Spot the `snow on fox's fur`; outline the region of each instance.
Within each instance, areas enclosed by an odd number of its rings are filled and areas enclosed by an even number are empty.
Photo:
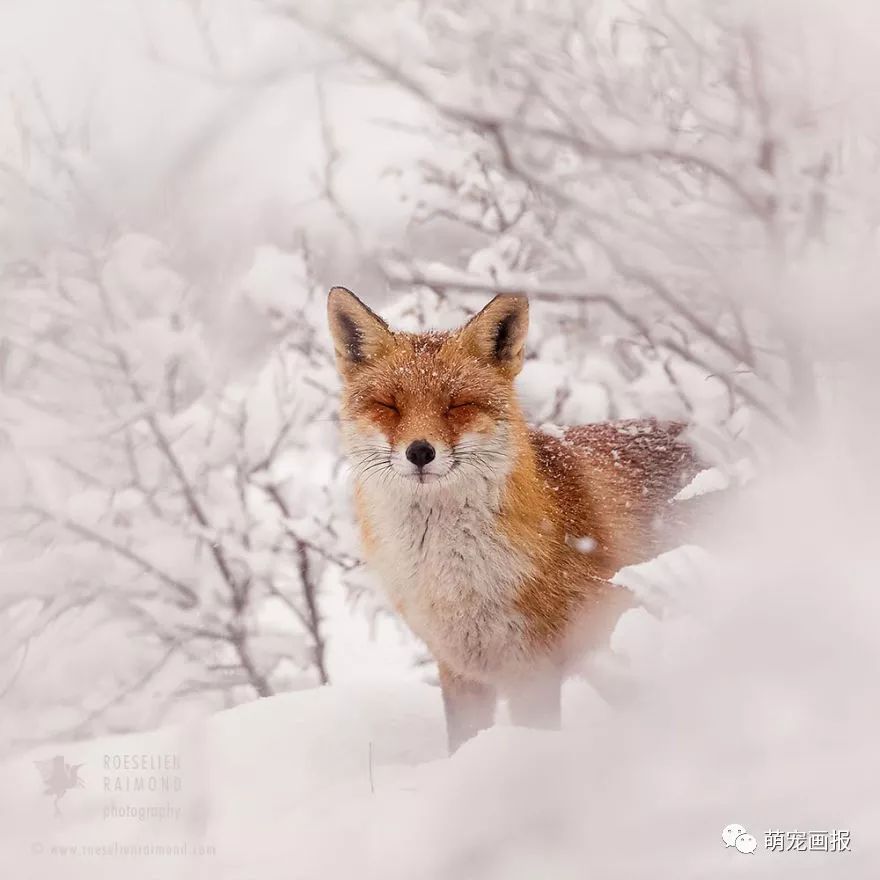
[[[657,548],[657,525],[671,499],[700,469],[689,447],[678,438],[684,426],[646,419],[581,426],[554,437],[527,426],[513,384],[523,362],[529,304],[524,297],[498,296],[456,333],[397,333],[345,288],[333,288],[328,299],[329,321],[343,386],[342,421],[344,439],[356,479],[355,498],[366,558],[382,581],[394,606],[438,661],[452,748],[492,721],[496,688],[507,692],[514,721],[558,724],[560,680],[567,663],[585,650],[603,643],[626,603],[626,592],[608,582],[618,568],[651,557]]]

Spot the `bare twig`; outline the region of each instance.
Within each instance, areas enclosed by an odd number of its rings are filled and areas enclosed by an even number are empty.
[[[111,551],[135,565],[145,572],[174,590],[180,597],[183,607],[192,608],[199,604],[198,596],[192,588],[163,571],[136,552],[82,524],[76,522],[67,517],[55,514],[50,511],[28,503],[22,510],[58,524],[70,531],[90,541]]]

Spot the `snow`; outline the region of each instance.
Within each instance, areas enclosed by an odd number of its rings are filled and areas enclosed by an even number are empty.
[[[624,567],[611,580],[614,584],[627,589],[646,607],[666,609],[687,606],[702,583],[716,579],[719,574],[711,556],[699,546],[686,545],[666,552],[648,562]]]
[[[729,478],[718,468],[709,468],[697,474],[688,485],[682,488],[672,501],[682,501],[714,491],[718,491],[728,488],[730,484]]]
[[[51,747],[27,755],[0,769],[0,815],[5,833],[0,854],[4,877],[26,870],[31,877],[90,876],[108,860],[101,857],[52,855],[52,846],[135,846],[180,845],[216,847],[216,856],[204,856],[214,876],[236,878],[255,871],[258,877],[289,876],[289,862],[278,855],[295,853],[315,835],[326,836],[333,825],[335,811],[322,811],[333,797],[364,809],[369,804],[371,771],[376,785],[396,790],[415,764],[440,759],[446,750],[437,690],[423,684],[382,683],[374,679],[370,687],[342,686],[309,690],[248,704],[213,716],[203,723],[162,729],[154,732]],[[51,798],[44,796],[33,761],[61,754],[68,764],[84,764],[80,772],[86,787],[67,792],[60,802],[62,817],[53,818]],[[170,757],[178,768],[170,773],[152,771],[146,774],[104,768],[126,756]],[[157,804],[170,806],[172,819],[150,821],[105,815],[111,806],[142,808]],[[161,781],[171,776],[170,791],[109,793],[104,788],[128,787],[139,777]],[[156,864],[151,857],[126,859],[133,876],[155,877]],[[39,859],[34,854],[36,846],[44,849]]]
[[[549,436],[559,439],[564,439],[565,435],[565,428],[554,424],[545,422],[539,426],[539,430]]]
[[[563,690],[563,731],[520,730],[504,720],[447,757],[439,690],[374,666],[356,680],[252,702],[199,721],[138,734],[41,747],[0,766],[1,876],[51,880],[110,876],[280,880],[413,880],[508,880],[604,878],[871,877],[878,815],[876,794],[864,770],[876,763],[876,711],[866,689],[877,665],[877,596],[866,551],[874,536],[851,521],[835,532],[805,514],[804,493],[821,502],[838,491],[841,474],[799,489],[790,480],[756,498],[724,560],[687,546],[619,573],[615,581],[644,602],[619,620],[609,651],[595,658],[589,672],[599,689],[576,677]],[[105,760],[127,756],[171,756],[179,782],[155,794],[104,792]],[[763,848],[765,830],[848,828],[854,841],[852,853],[775,854]],[[80,768],[85,787],[65,792],[57,819],[33,763],[57,756]],[[734,820],[757,838],[759,851],[749,858],[720,844],[720,833]],[[136,818],[138,808],[164,806],[166,818]],[[187,855],[160,855],[156,848],[186,843]],[[109,855],[83,855],[86,846],[105,846]],[[123,854],[122,847],[147,847],[137,855]],[[104,815],[110,806],[130,815]]]
[[[566,543],[581,553],[586,554],[592,553],[596,549],[597,543],[593,537],[589,536],[566,536]]]

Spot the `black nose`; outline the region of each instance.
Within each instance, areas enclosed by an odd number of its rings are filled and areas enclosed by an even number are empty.
[[[418,440],[411,443],[406,450],[406,455],[407,459],[421,469],[435,458],[435,449],[431,444],[424,440]]]

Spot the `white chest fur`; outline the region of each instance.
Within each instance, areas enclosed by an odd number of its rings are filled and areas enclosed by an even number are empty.
[[[529,658],[524,621],[514,602],[518,585],[533,572],[529,563],[498,529],[497,510],[499,491],[486,481],[476,480],[472,484],[458,483],[454,488],[413,486],[365,488],[365,500],[375,543],[370,560],[394,603],[414,632],[428,644],[435,656],[459,672],[475,678],[496,679]]]

